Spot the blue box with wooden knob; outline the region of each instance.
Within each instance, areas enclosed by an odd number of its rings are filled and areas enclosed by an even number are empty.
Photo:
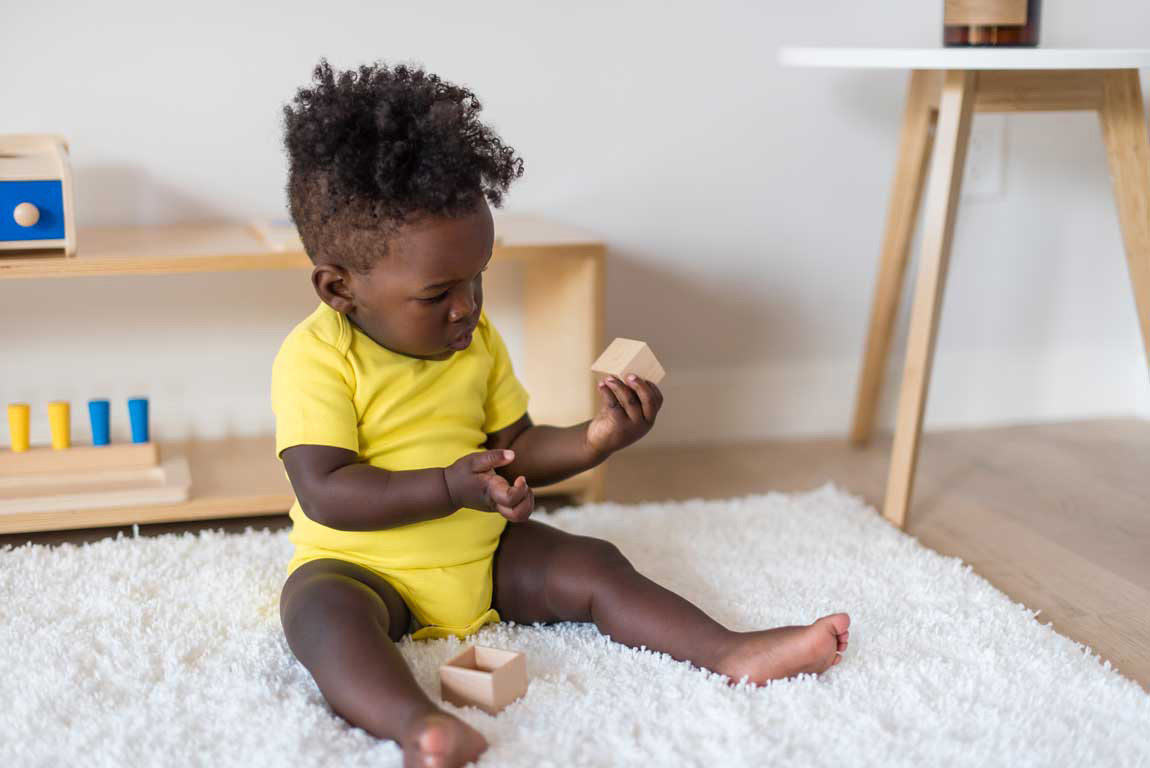
[[[72,184],[67,141],[61,136],[49,134],[0,134],[0,257],[11,255],[27,255],[31,252],[70,256],[75,254],[75,235]]]

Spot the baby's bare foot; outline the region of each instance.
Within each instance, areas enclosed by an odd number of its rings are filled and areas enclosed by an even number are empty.
[[[789,626],[756,632],[740,633],[732,647],[712,670],[730,677],[735,684],[745,677],[752,683],[763,683],[769,680],[789,677],[804,673],[820,673],[839,662],[848,642],[850,618],[845,612],[822,617],[809,626]]]
[[[406,768],[455,768],[475,761],[487,748],[487,742],[480,733],[459,719],[442,712],[433,712],[414,722],[402,744],[404,752],[404,763]]]

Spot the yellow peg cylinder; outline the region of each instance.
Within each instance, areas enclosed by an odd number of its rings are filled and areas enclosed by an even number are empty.
[[[68,401],[53,401],[48,404],[48,411],[51,434],[52,450],[66,450],[70,445],[70,405]]]
[[[13,452],[25,452],[29,450],[30,438],[30,406],[26,403],[12,403],[7,406],[8,419],[11,442],[11,448]]]

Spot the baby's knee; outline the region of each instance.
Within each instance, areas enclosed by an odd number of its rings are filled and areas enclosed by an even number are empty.
[[[581,537],[579,549],[579,555],[583,565],[589,574],[593,575],[631,568],[630,562],[622,553],[614,543],[601,539],[590,537]]]
[[[338,574],[315,574],[294,589],[288,598],[286,594],[281,596],[281,622],[290,646],[295,650],[297,646],[309,646],[324,641],[337,641],[346,632],[358,632],[366,625],[378,626],[386,636],[390,628],[390,615],[382,600],[371,587],[350,577]]]
[[[596,597],[616,584],[627,579],[633,571],[631,564],[615,545],[607,541],[591,537],[578,536],[569,538],[560,550],[554,552],[545,576],[544,588],[547,604],[556,615],[565,619],[578,620],[593,620],[592,605]]]

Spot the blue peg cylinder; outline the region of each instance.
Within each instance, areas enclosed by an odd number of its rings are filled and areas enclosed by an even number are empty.
[[[128,406],[131,431],[131,438],[133,443],[145,443],[149,441],[148,413],[148,398],[130,398],[128,402]]]
[[[90,399],[88,403],[88,407],[91,427],[92,445],[108,445],[110,441],[110,405],[108,399]]]

